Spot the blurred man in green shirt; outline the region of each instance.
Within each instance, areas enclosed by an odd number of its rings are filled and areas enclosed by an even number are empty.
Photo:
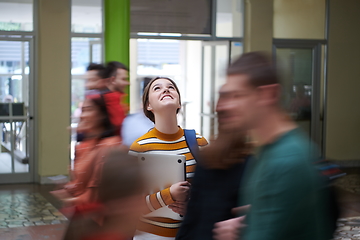
[[[220,128],[227,129],[241,129],[249,132],[251,138],[257,142],[257,149],[247,168],[241,185],[239,206],[250,205],[248,212],[243,216],[215,224],[214,238],[223,240],[232,239],[257,240],[323,240],[332,238],[331,224],[328,213],[328,197],[323,188],[324,184],[314,166],[319,155],[311,141],[297,126],[280,107],[281,86],[278,81],[274,67],[265,54],[257,52],[244,54],[230,65],[227,72],[227,81],[220,91],[220,97],[222,104],[217,107]]]

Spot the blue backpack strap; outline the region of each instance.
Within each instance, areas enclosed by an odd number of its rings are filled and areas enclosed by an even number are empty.
[[[196,160],[200,159],[199,158],[199,148],[196,137],[196,133],[195,130],[191,129],[184,129],[184,134],[186,142],[191,153],[195,159]]]

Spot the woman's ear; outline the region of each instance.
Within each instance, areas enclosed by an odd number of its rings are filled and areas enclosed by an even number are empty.
[[[151,104],[148,104],[147,109],[149,111],[153,110],[151,109],[153,108],[149,105]]]

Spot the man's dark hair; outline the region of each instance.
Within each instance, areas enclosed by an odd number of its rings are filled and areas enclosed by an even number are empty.
[[[117,61],[110,61],[112,62],[108,62],[106,65],[104,73],[104,78],[106,78],[115,77],[117,73],[117,69],[125,69],[123,70],[129,71],[128,67],[122,63],[121,63]]]
[[[249,52],[242,55],[232,63],[230,65],[227,70],[227,75],[234,75],[243,74],[249,76],[249,82],[252,86],[257,87],[265,85],[275,84],[279,83],[276,72],[275,68],[267,54],[262,52]]]
[[[97,71],[97,74],[100,78],[104,78],[104,74],[105,68],[103,64],[91,63],[90,63],[86,70],[89,71],[93,70]]]

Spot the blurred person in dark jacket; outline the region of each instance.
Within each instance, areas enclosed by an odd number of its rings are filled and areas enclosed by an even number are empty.
[[[281,86],[278,81],[274,67],[266,54],[258,52],[245,53],[230,65],[227,71],[227,80],[220,92],[220,98],[227,99],[227,103],[218,108],[220,129],[239,129],[249,132],[251,136],[257,143],[257,148],[245,171],[243,180],[241,184],[239,206],[251,205],[246,215],[217,223],[214,229],[214,238],[224,240],[231,239],[260,240],[285,240],[292,239],[323,240],[332,238],[332,230],[329,215],[329,197],[323,189],[324,185],[314,165],[319,156],[315,146],[311,141],[286,114],[280,107]]]
[[[198,163],[191,189],[190,198],[184,219],[176,238],[178,240],[189,240],[193,239],[212,240],[213,238],[212,230],[215,223],[235,217],[232,211],[232,209],[238,206],[238,192],[245,163],[251,151],[251,143],[247,143],[245,132],[237,129],[219,129],[219,133],[216,139],[211,140],[209,145],[201,148],[197,159]],[[220,97],[217,105],[218,109],[222,104],[226,104],[226,100]]]

